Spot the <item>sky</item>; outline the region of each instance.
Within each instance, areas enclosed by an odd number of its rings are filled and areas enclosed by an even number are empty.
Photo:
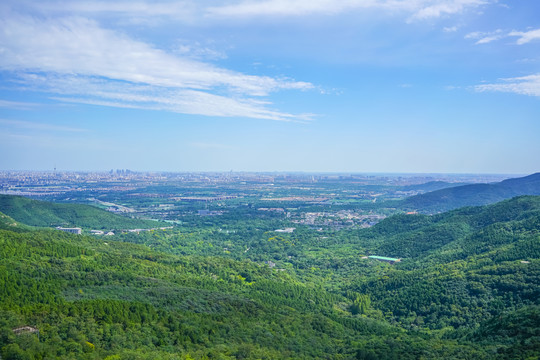
[[[103,171],[122,168],[137,171],[252,171],[451,173],[527,174],[540,171],[540,2],[535,0],[192,0],[177,1],[3,0],[0,8],[0,170]]]

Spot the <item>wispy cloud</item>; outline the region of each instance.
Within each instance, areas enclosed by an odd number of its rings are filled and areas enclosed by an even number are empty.
[[[509,33],[509,36],[516,36],[520,38],[515,42],[519,45],[521,45],[525,44],[534,40],[539,40],[540,38],[540,29],[535,29],[537,30],[532,30],[525,32],[513,31]]]
[[[353,10],[381,10],[391,13],[400,12],[406,14],[409,20],[420,20],[460,13],[466,10],[490,3],[490,0],[352,0],[344,1],[322,0],[271,0],[261,1],[247,0],[208,8],[206,11],[208,15],[221,17],[228,16],[238,17],[257,16],[302,16],[316,14],[333,15]]]
[[[24,141],[33,140],[34,138],[35,137],[25,134],[17,134],[3,131],[0,135],[0,139],[4,141],[14,141],[12,140],[20,141]]]
[[[102,28],[94,21],[79,17],[44,20],[22,16],[12,16],[0,22],[0,42],[2,49],[0,60],[0,69],[17,73],[26,87],[36,86],[43,90],[61,94],[86,94],[101,99],[130,101],[144,107],[146,103],[167,102],[168,106],[182,112],[221,116],[241,116],[280,120],[294,119],[295,115],[282,113],[268,109],[268,103],[256,99],[281,90],[305,90],[314,88],[312,84],[291,79],[249,75],[233,71],[187,57],[172,54],[109,29]],[[197,104],[197,101],[210,101],[202,108],[187,103]],[[164,100],[155,100],[164,93],[170,95]],[[78,83],[83,85],[82,90],[75,87]],[[206,109],[203,113],[199,108]]]
[[[98,14],[113,14],[117,17],[128,17],[135,21],[150,18],[172,18],[190,22],[196,21],[202,18],[219,18],[257,16],[302,16],[315,14],[334,15],[353,10],[382,10],[389,13],[401,12],[410,19],[427,19],[456,14],[488,4],[497,2],[497,0],[346,0],[340,1],[324,0],[228,0],[217,2],[203,2],[194,0],[172,1],[130,1],[126,0],[106,1],[75,1],[69,2],[54,0],[44,0],[36,3],[20,0],[25,8],[32,8],[45,13],[93,15]]]
[[[503,37],[500,35],[493,35],[491,36],[487,36],[480,39],[475,43],[477,44],[486,44],[500,39]]]
[[[187,114],[211,116],[238,117],[244,117],[282,121],[291,121],[304,122],[312,119],[313,114],[289,114],[268,108],[269,102],[260,97],[244,97],[238,94],[233,94],[226,96],[199,90],[168,87],[130,83],[108,79],[105,80],[99,77],[50,74],[44,74],[27,73],[19,77],[19,85],[22,89],[29,87],[35,90],[57,94],[51,99],[64,102],[113,107],[165,111]]]
[[[101,93],[101,97],[55,97],[54,99],[65,102],[78,103],[101,106],[138,109],[177,112],[175,113],[210,116],[235,117],[243,117],[281,121],[302,122],[308,122],[312,120],[314,116],[313,114],[292,114],[271,110],[265,108],[266,103],[261,101],[249,100],[237,100],[223,96],[215,95],[203,92],[191,91],[180,91],[170,98],[159,96],[151,97],[144,95],[140,95],[125,93],[121,94]]]
[[[473,39],[477,40],[475,44],[484,44],[488,43],[505,38],[510,37],[519,37],[515,44],[522,45],[528,43],[532,41],[540,39],[540,29],[532,30],[524,32],[517,31],[505,32],[499,28],[495,31],[487,32],[474,32],[470,33],[465,36],[466,39]]]
[[[438,18],[447,15],[458,14],[470,9],[472,9],[494,2],[489,0],[442,0],[436,1],[417,1],[412,3],[417,3],[417,7],[414,11],[414,14],[410,17],[413,19],[421,19]]]
[[[474,87],[476,91],[480,92],[489,91],[506,92],[532,96],[540,96],[540,74],[527,75],[529,76],[510,78],[500,79],[499,83],[488,84],[484,84],[478,85]]]
[[[450,32],[455,32],[457,31],[459,27],[457,26],[454,26],[450,27],[444,27],[443,30],[445,32],[452,33]]]
[[[95,1],[90,0],[86,1],[73,1],[45,0],[38,2],[32,2],[21,0],[12,6],[19,9],[21,4],[25,9],[32,9],[41,13],[61,15],[72,14],[78,14],[82,16],[110,15],[116,18],[125,19],[129,22],[154,24],[157,18],[190,21],[199,17],[197,14],[201,10],[196,1],[134,1],[126,0],[104,1],[99,0]]]
[[[216,87],[224,87],[237,92],[254,96],[262,96],[281,89],[309,89],[312,84],[268,77],[247,75],[220,68],[206,63],[172,55],[142,42],[134,40],[110,30],[104,29],[93,21],[78,17],[61,19],[53,21],[41,21],[26,17],[16,19],[12,18],[3,22],[2,31],[3,56],[0,60],[0,67],[9,70],[29,70],[94,76],[145,84],[183,88],[208,89]]]
[[[501,29],[497,29],[497,30],[490,32],[473,32],[466,35],[465,34],[465,39],[469,39],[478,40],[474,43],[476,44],[486,44],[500,39],[505,37],[506,36]]]
[[[4,100],[0,100],[0,108],[7,108],[19,110],[28,110],[35,109],[35,108],[40,105],[36,103],[25,102],[21,102]]]
[[[0,123],[3,127],[20,128],[30,130],[50,131],[71,132],[87,132],[88,130],[80,128],[69,127],[50,124],[18,120],[4,119],[0,119]]]
[[[190,42],[185,40],[180,42],[175,51],[175,54],[182,56],[188,57],[199,60],[218,59],[226,59],[227,57],[226,53],[222,51],[217,50],[207,46],[203,46],[200,42]]]
[[[97,13],[102,12],[125,13],[141,15],[145,14],[148,16],[162,16],[164,15],[189,13],[193,7],[189,1],[158,1],[154,2],[140,1],[78,1],[74,2],[54,1],[44,1],[35,6],[44,9],[60,11],[59,10],[82,13]]]

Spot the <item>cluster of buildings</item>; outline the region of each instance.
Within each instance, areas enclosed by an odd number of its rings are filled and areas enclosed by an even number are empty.
[[[82,228],[77,227],[69,228],[61,227],[59,226],[55,229],[62,231],[74,234],[78,234],[78,235],[82,234]],[[90,230],[90,234],[94,235],[111,236],[116,234],[112,231],[94,230]],[[152,229],[136,229],[122,230],[122,232],[126,232],[137,233],[155,230],[159,228],[150,228]],[[160,227],[159,230],[171,229],[174,227],[172,226],[168,226],[170,227]]]
[[[293,222],[298,224],[316,226],[325,226],[338,227],[349,226],[369,227],[374,225],[386,217],[385,215],[375,214],[362,214],[352,210],[342,210],[334,212],[304,212],[296,216],[301,218],[294,219]]]
[[[290,227],[288,228],[280,229],[276,229],[275,232],[282,233],[293,233],[296,228]]]

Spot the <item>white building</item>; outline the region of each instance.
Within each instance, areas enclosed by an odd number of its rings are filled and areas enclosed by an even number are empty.
[[[59,226],[55,228],[57,229],[66,232],[67,232],[75,234],[80,234],[82,233],[82,229],[80,228],[64,228]]]

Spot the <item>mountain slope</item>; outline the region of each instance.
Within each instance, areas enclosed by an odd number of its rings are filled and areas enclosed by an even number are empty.
[[[368,231],[371,252],[391,257],[406,258],[410,261],[421,261],[422,264],[447,262],[482,253],[489,247],[508,246],[519,239],[519,234],[527,234],[533,238],[540,228],[540,196],[520,196],[494,204],[478,207],[466,207],[431,216],[423,215],[395,215],[380,222]],[[537,256],[533,251],[537,247],[531,245],[530,256]],[[500,253],[505,252],[500,248]]]
[[[540,196],[522,196],[491,205],[463,208],[437,215],[402,215],[388,218],[367,231],[361,242],[367,242],[372,254],[402,258],[401,262],[387,268],[383,277],[357,277],[348,290],[369,295],[372,301],[372,306],[390,315],[405,327],[428,327],[434,330],[441,330],[450,327],[458,330],[462,335],[469,332],[471,338],[479,336],[475,331],[484,324],[499,324],[498,319],[508,313],[523,308],[537,309],[540,303]],[[503,347],[505,352],[530,351],[530,347],[540,345],[540,339],[534,337],[540,327],[538,323],[529,330],[519,336],[532,337],[523,342],[506,339]]]
[[[5,195],[0,195],[0,211],[15,220],[31,226],[48,227],[52,226],[79,227],[97,229],[132,229],[142,227],[150,228],[159,226],[158,222],[145,220],[133,219],[114,214],[88,205],[76,204],[60,204],[42,201],[34,200],[19,196]]]
[[[402,190],[408,191],[406,190],[417,190],[426,192],[429,191],[434,191],[442,189],[454,187],[468,185],[465,183],[452,183],[441,181],[430,181],[430,182],[419,184],[403,186]]]
[[[106,243],[98,239],[49,230],[29,231],[22,234],[0,229],[0,356],[6,359],[240,359],[372,359],[387,358],[416,359],[421,357],[434,358],[455,358],[459,356],[486,358],[486,354],[470,345],[405,331],[382,320],[351,315],[342,304],[348,301],[344,296],[327,292],[316,283],[298,281],[293,274],[274,270],[267,266],[248,261],[236,261],[219,257],[175,256],[157,252],[145,247],[113,241]],[[26,327],[28,333],[16,335],[15,331]],[[39,341],[32,331],[39,330]]]
[[[412,209],[424,212],[431,212],[446,211],[466,206],[476,206],[490,204],[517,196],[526,195],[540,195],[540,172],[521,178],[508,179],[498,183],[488,184],[472,184],[442,189],[419,195],[413,196],[402,201],[400,207],[404,209]]]
[[[6,215],[1,212],[0,213],[0,229],[9,230],[16,232],[19,232],[23,231],[28,230],[31,228],[30,227],[15,220],[9,216]]]

